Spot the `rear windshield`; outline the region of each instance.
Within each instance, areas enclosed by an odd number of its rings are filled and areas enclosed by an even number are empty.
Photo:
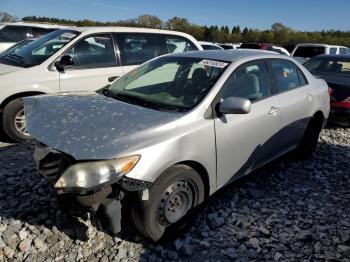
[[[298,57],[311,58],[318,55],[326,53],[325,52],[325,47],[317,46],[301,46],[297,48],[293,55],[294,57]]]
[[[206,50],[223,50],[219,47],[214,45],[210,45],[202,44],[203,49]]]
[[[240,47],[240,48],[245,49],[259,49],[262,47],[258,44],[242,44]]]
[[[350,57],[348,58],[334,57],[316,57],[311,59],[303,65],[311,72],[314,73],[322,72],[323,73],[338,74],[346,76],[350,76]]]

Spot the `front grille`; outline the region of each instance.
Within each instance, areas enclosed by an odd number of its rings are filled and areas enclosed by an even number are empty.
[[[60,176],[72,163],[71,159],[69,157],[62,153],[42,144],[37,144],[34,156],[37,168],[40,174],[44,176],[48,180],[53,183],[57,181]]]

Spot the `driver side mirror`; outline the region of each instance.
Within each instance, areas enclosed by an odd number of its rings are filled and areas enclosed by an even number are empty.
[[[223,114],[246,114],[250,112],[251,108],[251,101],[245,98],[235,97],[227,97],[220,103],[219,108],[219,112]]]
[[[60,60],[55,62],[55,66],[59,72],[63,72],[65,67],[67,66],[74,65],[74,63],[73,58],[69,55],[64,55]]]

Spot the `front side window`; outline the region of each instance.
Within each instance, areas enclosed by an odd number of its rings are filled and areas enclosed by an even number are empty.
[[[244,65],[235,70],[234,72],[227,81],[222,90],[221,96],[222,98],[231,97],[237,97],[246,98],[254,102],[270,96],[270,83],[265,63],[262,61],[258,61],[256,62],[251,62]]]
[[[276,89],[277,93],[279,93],[291,90],[296,88],[300,86],[302,86],[302,84],[299,79],[299,73],[297,68],[296,65],[289,61],[283,60],[272,60],[271,63],[273,77],[274,75]]]
[[[340,54],[350,54],[350,49],[346,48],[340,48]]]
[[[64,46],[73,40],[79,33],[75,31],[71,30],[57,30],[46,35],[22,47],[14,53],[4,56],[0,57],[0,62],[6,64],[17,66],[26,67],[30,67],[38,65],[45,61]]]
[[[163,57],[150,62],[143,65],[130,72],[113,84],[109,90],[115,98],[142,105],[153,105],[162,110],[188,111],[197,105],[203,99],[213,86],[229,64],[225,62],[186,57]]]
[[[151,59],[161,55],[165,53],[161,45],[161,40],[159,34],[149,34],[131,33],[121,34],[120,32],[117,36],[121,59],[121,64],[124,66],[135,65],[139,65]]]
[[[114,47],[112,39],[111,34],[97,34],[85,38],[76,43],[67,53],[69,55],[73,58],[74,65],[69,68],[79,69],[100,68],[112,67],[116,66],[116,60]]]
[[[15,26],[7,25],[0,30],[0,42],[9,43],[13,43],[18,42],[27,38],[30,36],[28,27],[24,26]]]
[[[168,53],[178,53],[182,52],[195,51],[199,49],[191,42],[187,39],[179,36],[173,36],[167,35],[165,36],[167,48],[168,49]]]

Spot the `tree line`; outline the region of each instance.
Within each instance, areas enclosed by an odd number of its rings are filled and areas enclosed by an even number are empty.
[[[80,20],[65,19],[49,17],[27,16],[22,18],[22,21],[41,22],[58,24],[76,26],[125,26],[138,27],[155,28],[173,30],[184,32],[193,36],[198,40],[225,43],[225,42],[238,43],[242,42],[247,43],[255,42],[258,43],[272,43],[282,45],[301,43],[307,42],[331,44],[350,46],[350,31],[331,30],[313,31],[302,31],[294,30],[280,23],[273,24],[270,29],[264,30],[260,30],[246,27],[242,28],[238,24],[229,29],[229,26],[214,26],[198,25],[190,22],[187,18],[173,17],[163,22],[159,17],[145,14],[133,19],[112,21],[108,22],[93,21],[88,19]],[[10,20],[7,14],[5,19]],[[1,22],[1,14],[0,19]]]

